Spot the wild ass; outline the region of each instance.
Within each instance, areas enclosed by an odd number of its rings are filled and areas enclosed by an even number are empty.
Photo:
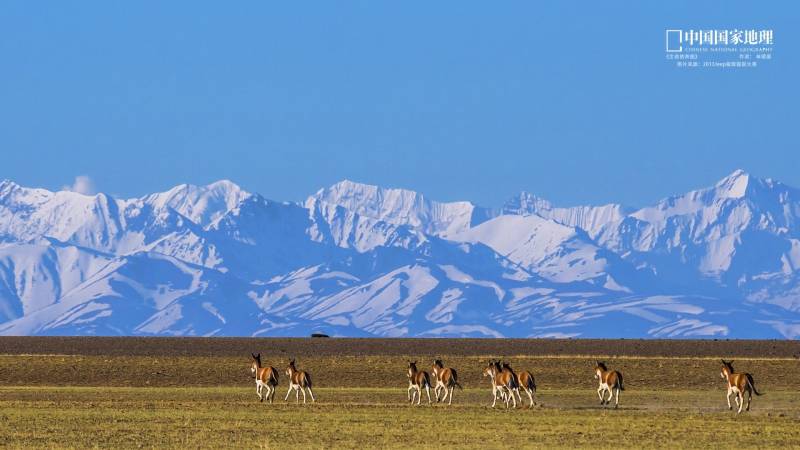
[[[727,391],[726,398],[729,410],[732,409],[730,398],[731,394],[735,394],[734,398],[738,407],[737,415],[741,413],[744,402],[744,394],[748,393],[747,405],[746,410],[749,412],[753,393],[759,396],[762,395],[756,389],[752,375],[748,373],[735,373],[732,365],[732,361],[721,360],[723,366],[720,374],[722,378],[726,380],[727,386]]]
[[[536,391],[536,386],[534,376],[528,371],[522,371],[518,374],[515,373],[509,364],[504,362],[502,367],[510,371],[515,379],[516,388],[514,390],[519,401],[522,402],[520,391],[520,389],[525,391],[529,398],[529,408],[532,408],[536,403],[534,399]]]
[[[597,390],[601,405],[606,404],[610,404],[611,399],[616,393],[615,404],[615,408],[618,407],[620,391],[624,391],[624,386],[622,374],[620,372],[608,370],[604,362],[598,361],[597,360],[595,368],[595,378],[599,380],[599,386]],[[609,398],[605,400],[605,394],[606,390],[609,394]]]
[[[287,401],[292,390],[295,390],[296,398],[296,403],[299,403],[299,393],[302,392],[303,396],[303,403],[306,404],[306,389],[311,397],[313,403],[315,400],[312,390],[312,384],[310,374],[304,371],[297,371],[294,358],[288,364],[285,372],[289,379],[289,389],[284,400]]]
[[[256,354],[251,354],[253,360],[251,366],[251,372],[255,378],[257,395],[259,396],[261,402],[263,402],[265,398],[269,400],[269,403],[273,403],[276,387],[278,384],[278,373],[276,369],[270,366],[262,367],[261,362],[260,353]],[[266,394],[262,396],[262,392],[265,387],[266,389]]]
[[[513,401],[514,408],[516,408],[516,399],[512,393],[517,386],[517,382],[512,372],[502,368],[499,361],[489,361],[482,375],[485,377],[489,377],[491,381],[493,398],[492,408],[495,407],[498,396],[503,400],[508,409],[509,403]]]
[[[432,371],[436,384],[434,392],[437,402],[444,401],[449,398],[448,405],[452,405],[452,396],[454,388],[457,387],[463,390],[463,387],[458,383],[456,370],[451,368],[445,368],[441,359],[435,359],[432,367]],[[444,391],[444,395],[440,401],[439,393],[442,389]]]
[[[425,388],[429,402],[429,405],[431,403],[430,390],[431,385],[429,376],[427,372],[417,370],[416,361],[413,362],[409,361],[407,375],[409,383],[408,392],[408,401],[413,404],[415,394],[417,399],[417,405],[419,405],[421,400],[421,390]]]

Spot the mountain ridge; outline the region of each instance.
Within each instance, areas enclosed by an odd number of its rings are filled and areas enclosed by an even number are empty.
[[[438,202],[418,192],[343,181],[315,192],[302,202],[277,202],[247,191],[227,179],[200,186],[182,184],[163,192],[127,199],[23,187],[10,180],[0,181],[0,334],[246,335],[304,336],[315,330],[341,336],[624,337],[800,337],[800,190],[738,170],[712,185],[637,208],[618,205],[560,207],[524,191],[498,207],[483,207],[468,201]]]

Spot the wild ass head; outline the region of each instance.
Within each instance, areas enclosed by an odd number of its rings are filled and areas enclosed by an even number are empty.
[[[261,364],[260,353],[256,354],[255,353],[251,353],[252,358],[251,369],[251,374],[256,375],[258,370],[261,366]]]
[[[728,380],[726,379],[728,379],[730,375],[734,373],[734,369],[732,365],[733,360],[729,361],[725,361],[723,358],[721,361],[722,365],[721,373],[720,374],[721,378]]]

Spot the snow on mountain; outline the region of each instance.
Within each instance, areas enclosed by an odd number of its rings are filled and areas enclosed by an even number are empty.
[[[4,240],[15,240],[26,241],[42,236],[52,237],[61,241],[71,241],[78,242],[92,248],[99,247],[104,249],[113,246],[113,242],[124,228],[120,222],[120,203],[104,194],[89,196],[73,192],[63,191],[54,193],[41,189],[31,189],[22,187],[6,180],[0,186],[0,236]]]
[[[583,229],[594,238],[601,234],[604,229],[610,225],[617,223],[626,216],[630,209],[618,204],[611,204],[600,206],[555,207],[548,201],[528,192],[523,192],[506,202],[500,210],[500,214],[527,215],[534,214],[554,221],[560,224]]]
[[[150,195],[140,199],[143,203],[151,205],[156,209],[171,208],[201,226],[207,226],[221,217],[251,195],[229,180],[221,180],[205,186],[199,186],[184,184],[175,187],[165,192]]]
[[[199,228],[208,225],[207,221],[219,218],[250,195],[232,183],[223,181],[202,187],[187,185],[182,185],[163,193],[150,195],[139,199],[119,200],[102,193],[90,196],[68,191],[52,192],[42,189],[32,189],[21,187],[10,181],[5,181],[0,184],[0,240],[11,241],[26,241],[43,236],[101,251],[117,253],[127,253],[136,251],[169,233],[191,227]]]
[[[26,315],[51,304],[85,281],[93,274],[100,270],[112,260],[112,256],[77,247],[41,239],[37,241],[18,244],[0,244],[0,301],[0,323]]]
[[[731,337],[800,337],[800,190],[738,170],[711,187],[672,197],[638,210],[615,205],[562,208],[525,192],[498,208],[483,208],[468,202],[435,202],[419,193],[342,181],[311,196],[302,204],[272,201],[245,191],[227,180],[203,186],[181,185],[167,191],[133,199],[26,188],[9,181],[0,182],[0,334],[87,334],[303,336],[315,331],[348,336]]]
[[[328,243],[344,248],[351,248],[361,253],[369,251],[380,246],[400,245],[409,248],[413,248],[426,240],[425,234],[408,225],[396,224],[358,214],[338,205],[316,201],[311,201],[307,203],[311,220],[311,224],[308,230],[310,237],[317,242]]]
[[[800,191],[769,179],[758,179],[742,171],[736,171],[713,186],[663,200],[653,206],[640,209],[632,213],[603,235],[600,241],[603,245],[637,263],[650,266],[663,277],[686,280],[694,276],[717,282],[720,286],[734,289],[743,294],[747,293],[749,285],[759,280],[793,278],[800,266],[799,237]],[[674,270],[679,265],[689,270]]]
[[[591,281],[611,290],[628,292],[631,290],[614,279],[613,273],[627,274],[634,269],[618,267],[626,265],[618,256],[596,245],[583,230],[566,226],[536,215],[519,216],[515,215],[502,215],[451,237],[452,240],[483,243],[515,263],[552,281],[566,283],[577,281]]]
[[[428,234],[443,236],[468,229],[473,223],[473,215],[481,217],[484,211],[469,202],[459,202],[443,203],[430,200],[417,192],[401,189],[386,189],[376,186],[357,183],[345,180],[328,188],[322,189],[307,199],[305,206],[311,210],[317,202],[341,206],[347,210],[360,215],[393,224],[401,225],[405,224],[418,229]]]

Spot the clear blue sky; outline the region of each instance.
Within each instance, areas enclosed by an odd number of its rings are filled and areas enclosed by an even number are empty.
[[[79,175],[89,175],[99,190],[126,196],[137,196],[185,182],[206,183],[225,177],[273,199],[298,200],[320,187],[345,179],[415,189],[441,200],[469,199],[488,206],[498,204],[518,190],[529,190],[564,205],[620,201],[634,206],[711,183],[738,167],[800,187],[798,104],[800,7],[792,2],[674,1],[420,2],[48,2],[33,4],[21,1],[0,4],[0,176],[26,185],[58,188]],[[674,68],[664,60],[664,29],[687,28],[773,28],[775,33],[775,60],[756,69],[694,71]]]

